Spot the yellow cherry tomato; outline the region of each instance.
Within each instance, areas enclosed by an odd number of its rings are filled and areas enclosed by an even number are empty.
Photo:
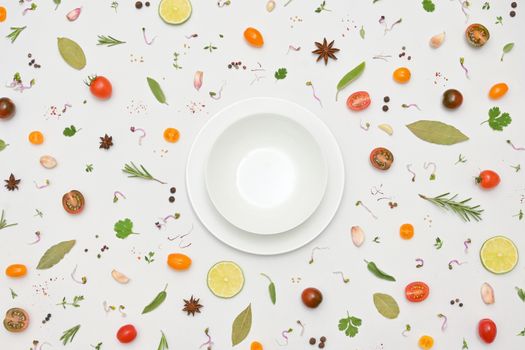
[[[5,7],[1,6],[0,7],[0,22],[4,22],[6,19],[7,15],[7,11]]]
[[[253,341],[255,342],[252,342],[250,346],[250,350],[263,350],[263,347],[261,343],[257,341]]]
[[[251,45],[255,47],[262,47],[264,43],[264,40],[262,35],[257,29],[250,27],[248,27],[244,32],[244,37],[247,42]]]
[[[163,135],[165,140],[168,142],[172,143],[176,143],[179,139],[180,137],[180,133],[177,129],[173,128],[166,128]]]
[[[401,226],[399,231],[401,239],[410,240],[414,235],[414,228],[412,224],[407,223],[402,225]]]
[[[507,92],[509,88],[507,84],[505,83],[499,83],[492,86],[489,92],[489,97],[492,99],[498,99],[504,96]]]
[[[31,144],[35,145],[39,145],[43,143],[44,141],[44,135],[39,131],[33,131],[28,135],[28,139]]]
[[[10,265],[6,268],[5,273],[8,277],[14,277],[12,278],[22,277],[26,275],[27,273],[27,268],[25,265],[21,264],[13,264],[11,265]]]
[[[187,270],[191,265],[192,261],[189,257],[183,254],[179,253],[171,253],[173,254],[169,254],[167,260],[167,264],[172,268],[179,271],[183,270]]]
[[[425,335],[424,335],[420,337],[418,343],[419,347],[424,350],[431,350],[434,344],[434,340],[431,336]]]
[[[393,72],[393,79],[398,83],[403,84],[407,83],[410,79],[411,77],[411,73],[409,69],[405,67],[400,67]]]

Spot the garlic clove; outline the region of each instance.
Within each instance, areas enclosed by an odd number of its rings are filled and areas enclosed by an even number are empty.
[[[128,283],[130,279],[124,274],[114,269],[113,269],[111,273],[112,276],[114,280],[121,284],[126,284]]]
[[[378,128],[386,133],[391,136],[393,133],[393,128],[388,124],[382,124],[378,125]]]
[[[71,22],[76,20],[80,16],[81,12],[82,9],[80,7],[72,10],[66,14],[66,18]]]
[[[430,46],[433,48],[439,48],[443,43],[445,39],[445,32],[442,32],[442,33],[435,35],[430,39]]]
[[[360,247],[364,242],[365,238],[363,230],[358,226],[352,226],[351,229],[351,235],[353,244],[357,247]]]
[[[55,158],[49,155],[45,155],[41,157],[40,158],[40,163],[44,168],[48,169],[52,169],[56,167],[57,166],[57,162]]]
[[[486,305],[494,304],[495,300],[494,291],[492,287],[488,283],[484,283],[481,288],[481,297],[483,301]]]
[[[276,5],[275,1],[273,0],[269,0],[266,5],[266,8],[267,12],[272,12],[274,9]]]
[[[196,71],[195,75],[194,76],[194,86],[197,91],[199,91],[202,85],[203,81],[203,72],[201,71]]]

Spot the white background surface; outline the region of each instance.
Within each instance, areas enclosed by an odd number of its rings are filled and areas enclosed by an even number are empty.
[[[64,1],[56,12],[51,1],[38,1],[38,11],[21,16],[22,8],[13,0],[0,3],[8,8],[8,20],[0,25],[0,35],[7,36],[10,26],[28,26],[13,45],[6,39],[0,40],[0,95],[12,97],[19,109],[15,118],[0,125],[0,137],[11,145],[0,154],[0,175],[3,180],[12,172],[22,180],[19,192],[0,191],[0,208],[5,209],[8,221],[19,225],[0,231],[0,267],[19,262],[29,266],[29,276],[16,281],[0,276],[0,310],[16,306],[28,309],[33,323],[25,333],[16,335],[0,330],[0,344],[9,349],[28,349],[33,339],[50,342],[55,349],[63,347],[58,340],[63,331],[77,324],[83,325],[69,349],[86,349],[102,340],[104,349],[156,349],[163,329],[172,349],[195,349],[206,340],[203,331],[208,326],[218,349],[229,348],[231,321],[251,302],[254,322],[248,339],[237,348],[248,349],[250,340],[260,340],[267,349],[275,349],[282,330],[292,327],[289,349],[306,349],[309,336],[327,336],[327,349],[416,349],[419,336],[430,333],[436,340],[435,349],[460,349],[464,337],[472,350],[484,348],[475,334],[478,320],[488,316],[498,324],[498,336],[492,349],[518,349],[524,347],[525,339],[515,335],[525,327],[524,305],[513,288],[525,285],[522,261],[511,274],[496,277],[483,269],[477,255],[483,240],[500,233],[513,239],[520,250],[524,247],[523,222],[511,217],[524,207],[519,201],[525,190],[523,171],[516,174],[510,166],[522,162],[525,152],[516,152],[505,143],[506,138],[522,146],[524,125],[520,105],[524,92],[523,52],[520,35],[524,30],[522,3],[518,5],[516,19],[509,18],[510,1],[491,1],[491,10],[482,12],[482,1],[472,0],[469,23],[485,23],[492,37],[482,49],[472,49],[464,40],[465,19],[457,1],[436,0],[436,11],[427,14],[418,1],[327,1],[330,12],[314,13],[319,2],[295,0],[285,9],[280,1],[273,13],[266,13],[264,1],[234,1],[230,7],[218,8],[214,1],[193,1],[193,17],[182,26],[167,26],[158,18],[155,0],[150,8],[134,9],[132,1],[121,1],[116,15],[109,1]],[[273,96],[297,102],[320,116],[336,136],[346,161],[347,183],[341,208],[326,232],[311,244],[295,252],[277,257],[259,257],[240,253],[220,243],[202,228],[191,210],[184,189],[185,159],[194,136],[213,113],[233,102],[252,96]],[[244,268],[246,283],[243,291],[232,300],[219,300],[207,290],[205,278],[208,267],[220,260],[234,260]],[[449,147],[427,144],[414,137],[403,125],[421,119],[434,119],[455,125],[471,138],[468,142]],[[449,191],[470,197],[485,209],[482,222],[467,224],[419,199],[417,193],[436,195]],[[177,274],[164,264],[167,254],[181,250],[166,237],[185,232],[193,223],[192,246],[183,251],[194,259],[191,270]],[[60,59],[55,40],[63,35],[80,43],[89,61],[84,71],[74,71]],[[49,246],[69,238],[78,240],[74,250],[52,270],[35,271],[39,258]],[[105,75],[113,82],[114,96],[107,102],[94,101],[82,81],[91,73]],[[377,291],[393,295],[402,309],[397,320],[385,320],[374,308],[371,295]],[[82,215],[71,217],[60,207],[62,194],[74,188],[83,191],[88,205]],[[378,146],[387,146],[397,158],[389,172],[379,173],[368,164],[369,151]],[[496,104],[512,115],[513,123],[501,133],[479,124],[487,118],[487,111]],[[409,304],[403,297],[404,285],[417,279],[428,282],[432,296],[422,304]],[[126,178],[119,169],[128,161],[140,163],[169,186]],[[502,183],[495,191],[483,192],[474,185],[473,176],[486,167],[500,172]],[[341,76],[365,59],[367,71],[334,102],[335,87]],[[325,68],[310,52],[324,36],[342,50]],[[370,108],[358,114],[347,111],[345,97],[357,90],[367,90],[374,99]],[[458,88],[464,95],[463,107],[452,113],[441,108],[441,93],[447,88]],[[322,290],[325,300],[317,310],[307,310],[300,301],[301,290],[312,285]],[[347,338],[336,327],[347,312],[364,320],[356,338]],[[113,223],[128,216],[140,234],[121,241],[114,236]],[[124,346],[115,341],[116,330],[125,323],[134,323],[140,334],[134,343]],[[250,49],[241,36],[246,26],[258,27],[265,37],[264,49]],[[35,77],[36,86],[20,95],[4,87],[18,70],[26,82]],[[228,62],[240,60],[251,69],[262,63],[266,78],[250,86],[254,73],[227,69]],[[183,299],[193,295],[202,299],[203,313],[192,318],[181,312]],[[169,282],[167,302],[149,315],[139,313],[164,286]],[[363,259],[372,260],[398,280],[394,283],[378,280],[367,271]],[[158,104],[148,89],[146,75],[160,81],[170,106]],[[491,84],[505,80],[511,91],[495,104],[486,97]],[[401,87],[390,79],[393,69],[405,65],[413,71],[410,83]],[[393,210],[370,195],[370,187],[379,186],[400,205]],[[496,304],[484,306],[478,291],[484,281],[495,288]],[[360,249],[351,245],[350,226],[361,225],[368,237]],[[277,284],[277,306],[271,306],[262,272],[269,274]],[[412,241],[401,241],[397,229],[404,222],[413,222],[417,233]],[[165,127],[177,127],[183,136],[176,145],[167,144],[161,137]],[[75,295],[86,296],[80,308],[64,310],[55,303]],[[128,43],[110,48],[97,46],[97,35],[111,35]],[[71,103],[74,107],[59,119],[45,115],[50,106]],[[158,218],[179,211],[183,216],[160,231],[153,225]],[[60,166],[49,172],[37,163],[43,153],[55,156]],[[105,315],[102,301],[127,307],[128,317],[122,319],[117,312]],[[43,146],[31,146],[26,134],[38,128],[47,136]],[[436,51],[428,46],[429,37],[442,31],[448,33],[444,45]],[[117,285],[109,274],[114,267],[132,278],[129,285]],[[98,136],[113,135],[115,145],[110,151],[98,150]],[[437,163],[437,179],[431,183],[422,165],[426,160]],[[390,25],[401,16],[404,20],[385,36],[378,20],[382,14]],[[147,113],[129,115],[126,108],[133,100],[147,105]],[[84,6],[80,19],[70,24],[64,15],[76,6]],[[204,85],[198,93],[192,85],[194,71],[204,70]],[[186,105],[195,100],[207,105],[202,113],[190,114]],[[137,144],[138,133],[130,133],[129,126],[142,127],[148,132],[141,147]],[[78,285],[68,276],[78,263],[77,276],[88,276],[87,285]],[[83,129],[72,138],[64,138],[61,130],[72,124]],[[287,79],[276,82],[272,73],[280,66],[288,69]],[[224,80],[226,84],[220,101],[210,100],[208,91],[217,91]],[[386,121],[395,128],[390,138],[375,126]],[[502,46],[515,41],[515,49],[500,62]],[[449,272],[447,262],[453,258],[469,262]],[[449,316],[447,331],[441,333],[438,312]],[[360,199],[376,213],[378,221],[354,203]],[[43,67],[38,71],[27,65],[29,51]],[[152,46],[145,45],[141,33],[143,25],[149,37],[158,36]],[[136,259],[150,251],[156,251],[154,264]],[[458,62],[462,55],[472,77],[467,81]],[[311,96],[310,79],[323,102],[323,109]],[[316,253],[315,264],[308,264],[312,247],[330,247]],[[177,186],[176,204],[168,203],[169,187]],[[181,52],[179,71],[172,67],[173,51]],[[331,272],[341,270],[352,280],[347,285]],[[40,182],[50,179],[51,187],[38,191],[32,181]],[[382,98],[390,95],[389,113],[381,112]],[[401,103],[418,103],[422,111],[402,109]],[[121,190],[128,198],[112,203],[114,190]],[[418,175],[415,184],[404,166],[410,163]],[[36,230],[42,231],[42,242],[29,246]],[[359,128],[360,118],[373,124],[368,133]],[[296,319],[307,325],[304,337],[299,337]],[[392,55],[390,62],[370,59],[380,53]],[[50,280],[46,297],[35,287]],[[445,242],[441,251],[432,246],[437,235]],[[201,49],[210,42],[219,48],[213,54]],[[412,61],[397,58],[404,45]],[[424,257],[425,267],[416,270],[414,258]],[[458,297],[466,305],[461,309],[448,303]],[[461,152],[469,161],[465,164],[453,165]],[[110,248],[98,260],[95,255],[105,243]],[[449,78],[434,85],[435,71]],[[463,242],[467,237],[474,241],[465,255]],[[407,338],[400,335],[407,323],[413,327]],[[130,55],[144,58],[144,63],[130,63]],[[287,53],[288,45],[301,46],[301,51]],[[33,217],[36,207],[44,212],[44,218]],[[11,301],[9,288],[13,288],[20,296]],[[52,320],[43,326],[40,322],[50,312]],[[88,163],[95,165],[92,174],[83,170]],[[366,31],[365,41],[358,36],[362,24]],[[504,19],[503,26],[494,24],[500,14]],[[292,23],[292,16],[302,17],[302,22]],[[347,19],[356,23],[347,32]],[[199,38],[184,39],[195,32]],[[380,245],[371,241],[380,235]],[[431,228],[424,216],[432,218]],[[160,158],[162,148],[169,152]]]

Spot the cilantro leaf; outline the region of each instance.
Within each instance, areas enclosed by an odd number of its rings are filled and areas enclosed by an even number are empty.
[[[502,131],[504,127],[508,126],[512,121],[512,119],[509,114],[510,113],[504,112],[506,113],[501,113],[499,107],[494,107],[490,109],[488,113],[489,117],[488,121],[489,125],[493,130]]]
[[[63,135],[67,137],[71,137],[75,135],[77,131],[78,131],[74,125],[69,126],[71,127],[66,127],[63,132]]]
[[[435,4],[430,0],[423,0],[422,3],[424,10],[428,12],[433,12],[435,9]]]
[[[116,236],[121,239],[126,239],[129,235],[134,234],[139,234],[133,232],[133,223],[129,218],[125,218],[127,219],[117,221],[114,226],[114,231],[116,232]]]
[[[358,327],[362,325],[362,320],[356,317],[352,316],[349,316],[347,313],[347,318],[340,319],[339,321],[338,328],[340,331],[344,331],[346,336],[351,337],[353,337],[357,335],[358,331]]]
[[[281,80],[286,78],[287,74],[287,69],[285,68],[279,68],[275,73],[274,75],[277,80]]]

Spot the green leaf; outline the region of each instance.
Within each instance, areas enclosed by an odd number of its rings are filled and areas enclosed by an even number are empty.
[[[0,152],[4,150],[9,144],[7,144],[4,140],[0,139]]]
[[[252,315],[251,304],[249,304],[235,319],[232,325],[232,332],[231,336],[232,342],[232,346],[235,346],[242,342],[248,335],[250,331],[252,323]]]
[[[411,132],[420,139],[431,143],[443,145],[450,145],[469,140],[469,138],[458,129],[450,125],[438,121],[424,120],[419,120],[419,121],[406,125]]]
[[[515,288],[517,292],[518,297],[524,302],[525,302],[525,292],[522,288],[516,287]]]
[[[423,0],[422,3],[424,10],[428,12],[433,12],[435,9],[435,4],[430,0]]]
[[[348,315],[346,318],[340,319],[338,324],[338,328],[340,331],[344,331],[346,336],[350,337],[354,337],[357,335],[358,331],[358,327],[362,325],[362,320],[356,317]]]
[[[70,66],[75,69],[80,70],[84,68],[86,64],[86,58],[84,52],[80,46],[74,41],[68,38],[61,38],[57,38],[58,42],[58,48],[61,55],[64,60]]]
[[[509,114],[505,112],[501,114],[499,107],[493,107],[488,111],[489,117],[488,122],[490,127],[494,130],[498,131],[502,131],[504,127],[508,126],[512,121],[512,119]]]
[[[169,349],[168,343],[164,333],[161,330],[161,339],[157,350],[165,350]]]
[[[363,39],[365,39],[365,30],[363,26],[361,26],[359,33],[360,37]]]
[[[505,53],[509,53],[513,48],[514,47],[514,43],[507,43],[503,48],[503,52]]]
[[[287,74],[287,69],[285,68],[280,68],[275,72],[274,76],[277,80],[281,80],[286,78]]]
[[[157,295],[148,305],[143,308],[142,314],[148,313],[154,310],[164,302],[167,296],[167,294],[166,290],[168,285],[166,284],[165,289],[160,292]]]
[[[366,62],[364,61],[361,63],[346,74],[340,80],[337,85],[336,101],[337,101],[338,93],[346,87],[352,82],[356,80],[363,72],[366,66]]]
[[[37,266],[38,270],[48,269],[52,267],[62,260],[67,253],[72,249],[76,242],[74,239],[69,241],[64,241],[57,244],[49,248],[44,254],[41,258]]]
[[[128,218],[126,218],[115,223],[114,228],[117,237],[123,239],[127,238],[129,235],[134,234],[138,234],[133,232],[133,222]]]
[[[75,135],[77,131],[76,127],[73,125],[69,126],[71,127],[66,127],[63,132],[63,135],[67,137],[71,137]]]
[[[166,98],[164,93],[161,87],[157,81],[152,78],[148,77],[147,76],[147,81],[150,88],[150,89],[155,97],[160,103],[165,104],[167,105]]]
[[[374,304],[378,312],[386,318],[390,319],[394,319],[398,316],[400,311],[397,303],[395,299],[389,295],[380,293],[374,293],[373,298]]]

